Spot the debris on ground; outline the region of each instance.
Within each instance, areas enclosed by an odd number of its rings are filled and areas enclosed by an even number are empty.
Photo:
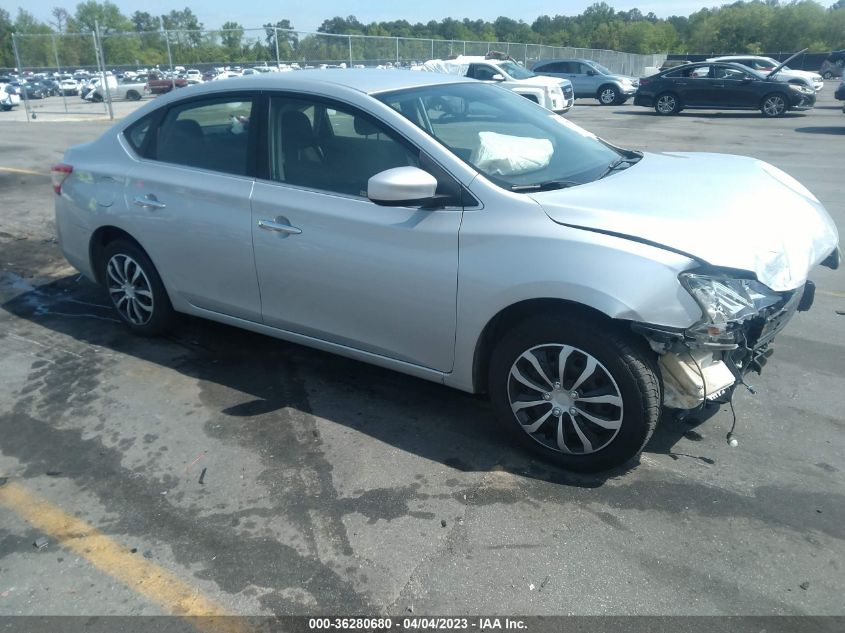
[[[541,581],[540,587],[541,589],[545,587],[548,583],[550,581],[550,577],[548,574],[542,582]]]
[[[409,605],[407,608],[407,612],[409,613],[413,613],[413,605]]]
[[[38,549],[42,549],[46,548],[49,542],[47,538],[43,537],[39,537],[33,542],[33,546]]]
[[[444,519],[442,520],[441,521],[441,527],[445,528],[447,524],[446,520]]]
[[[204,484],[204,479],[207,471],[207,467],[204,467],[201,472],[198,482],[200,485]]]
[[[532,583],[530,584],[529,585],[529,590],[532,591],[535,589],[535,585]]]
[[[138,549],[136,548],[131,548],[130,553],[134,554],[137,553]]]
[[[50,477],[57,477],[62,475],[62,471],[52,470],[48,471],[46,471],[46,475]]]
[[[806,591],[809,587],[810,584],[809,581],[805,581],[801,583],[800,582],[799,586],[801,589]]]
[[[145,550],[143,553],[143,557],[148,559],[152,559],[153,557],[152,551],[150,550]]]

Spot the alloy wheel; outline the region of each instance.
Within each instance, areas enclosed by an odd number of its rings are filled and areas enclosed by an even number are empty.
[[[782,115],[786,108],[786,104],[783,98],[779,95],[771,95],[765,99],[763,106],[764,111],[767,116],[777,116]]]
[[[573,346],[558,344],[543,344],[527,350],[518,357],[511,367],[507,387],[511,409],[521,428],[534,440],[549,449],[566,454],[585,455],[600,451],[613,441],[622,425],[624,409],[620,390],[615,379],[600,361],[588,353]]]
[[[611,88],[606,88],[601,91],[600,96],[600,101],[604,104],[609,105],[615,103],[617,96],[615,90]]]
[[[144,325],[150,321],[154,312],[154,302],[152,289],[149,278],[139,263],[129,256],[123,253],[117,253],[110,258],[106,266],[108,289],[114,306],[125,320],[133,325]]]
[[[676,102],[675,98],[671,95],[662,95],[657,102],[657,108],[660,113],[665,114],[670,114],[674,112],[676,108]]]

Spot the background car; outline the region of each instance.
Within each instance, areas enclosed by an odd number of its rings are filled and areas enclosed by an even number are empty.
[[[79,84],[73,79],[63,79],[60,83],[60,89],[62,94],[66,96],[75,96],[79,94]]]
[[[572,83],[576,98],[595,98],[603,105],[616,105],[623,104],[635,94],[640,81],[636,78],[614,73],[600,64],[591,60],[581,59],[556,59],[552,60],[541,60],[531,68],[535,74],[567,79]]]
[[[838,100],[845,102],[845,76],[843,76],[834,94],[835,98]],[[845,112],[845,103],[843,103],[843,112]]]
[[[760,110],[765,117],[778,117],[791,110],[807,109],[814,106],[816,98],[815,91],[802,84],[783,83],[760,74],[743,65],[734,63],[712,63],[702,62],[671,69],[647,78],[642,78],[634,100],[635,105],[653,107],[659,115],[674,115],[687,108]]]
[[[15,87],[10,83],[0,81],[0,106],[3,111],[8,111],[20,104],[20,96]]]
[[[772,78],[791,83],[803,84],[818,92],[823,89],[824,83],[821,75],[814,72],[792,69],[782,63],[769,57],[746,55],[737,55],[735,56],[724,56],[707,59],[710,63],[714,61],[739,63],[763,74],[768,74],[777,68],[781,68]],[[789,58],[787,62],[800,54],[798,53]]]
[[[830,55],[823,61],[819,72],[824,79],[831,79],[841,77],[843,76],[843,69],[845,66],[845,50],[841,50],[837,51],[832,51]]]
[[[528,70],[505,55],[500,53],[492,52],[486,56],[467,56],[461,55],[453,59],[435,59],[426,61],[419,70],[451,74],[488,82],[493,82],[526,98],[554,112],[561,114],[568,112],[574,104],[574,93],[572,85],[567,79],[540,76]]]

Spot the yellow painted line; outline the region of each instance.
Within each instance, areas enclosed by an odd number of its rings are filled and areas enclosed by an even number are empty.
[[[190,619],[190,623],[202,631],[210,633],[241,633],[248,630],[242,621],[231,616],[224,608],[202,595],[199,590],[183,582],[173,574],[138,555],[78,518],[68,514],[36,493],[13,481],[0,485],[0,505],[4,505],[32,525],[55,539],[63,547],[84,558],[96,568],[126,585],[131,589],[175,615]]]
[[[845,293],[833,291],[821,290],[817,289],[816,292],[823,295],[832,296],[841,298],[845,298]]]
[[[19,168],[11,167],[6,167],[0,166],[0,172],[14,173],[19,174],[41,176],[46,177],[50,175],[42,172],[31,170]]]

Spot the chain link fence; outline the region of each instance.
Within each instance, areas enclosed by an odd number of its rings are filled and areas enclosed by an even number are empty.
[[[213,74],[234,66],[278,69],[339,67],[411,67],[427,60],[462,55],[485,55],[492,52],[505,53],[529,69],[540,60],[560,58],[582,58],[597,61],[613,72],[636,76],[643,75],[648,67],[660,66],[667,55],[643,55],[614,51],[506,42],[450,40],[315,33],[266,27],[258,29],[212,30],[164,30],[145,32],[102,32],[98,28],[88,33],[40,34],[12,34],[17,66],[22,71],[57,73],[68,81],[67,87],[53,92],[51,96],[36,100],[34,95],[22,94],[28,117],[45,114],[96,116],[103,115],[114,118],[113,104],[127,93],[115,87],[113,81],[100,81],[105,89],[94,99],[81,98],[82,85],[74,91],[69,84],[74,76],[84,83],[86,74],[91,78],[141,71],[168,73],[184,69],[195,69]]]

